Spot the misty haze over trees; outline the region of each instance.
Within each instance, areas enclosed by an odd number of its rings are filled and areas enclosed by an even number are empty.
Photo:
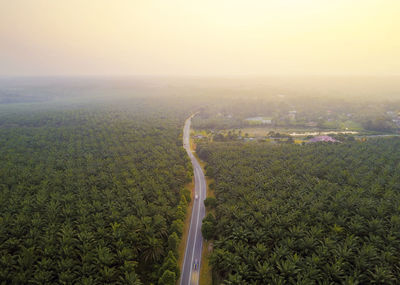
[[[365,284],[400,284],[400,0],[200,0],[114,0],[33,0],[4,1],[0,5],[0,284],[164,285]]]
[[[397,284],[400,273],[399,175],[400,85],[398,78],[268,78],[252,79],[160,78],[139,77],[129,78],[1,78],[0,86],[0,281],[6,284],[175,284],[180,277],[179,247],[191,197],[187,184],[192,180],[192,167],[182,144],[182,129],[185,119],[194,113],[192,138],[198,155],[206,164],[207,175],[213,180],[210,188],[216,196],[206,200],[207,215],[203,223],[203,236],[214,245],[210,260],[215,284],[283,284],[298,283]],[[308,143],[312,132],[337,132],[332,135],[339,143]],[[300,138],[290,135],[296,132],[306,133]],[[262,117],[263,123],[246,119]]]

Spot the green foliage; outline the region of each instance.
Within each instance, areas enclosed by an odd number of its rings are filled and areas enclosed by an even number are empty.
[[[171,251],[170,250],[163,264],[160,269],[160,276],[162,276],[166,270],[168,270],[175,273],[175,276],[179,276],[180,274],[180,270],[178,266],[176,258],[173,252]]]
[[[172,252],[177,252],[180,241],[180,240],[176,232],[174,232],[169,236],[168,241],[168,249],[174,251]]]
[[[400,232],[400,139],[372,139],[366,142],[347,142],[339,144],[280,145],[225,143],[198,144],[198,149],[208,154],[207,163],[213,174],[217,202],[215,219],[208,216],[203,223],[203,233],[206,238],[214,238],[214,248],[210,261],[218,279],[231,284],[398,284],[400,273],[399,244]]]
[[[175,285],[176,281],[176,277],[175,273],[168,270],[166,270],[160,278],[158,282],[159,285]]]
[[[187,200],[181,190],[188,179],[189,161],[183,148],[180,135],[183,117],[163,114],[161,118],[158,110],[150,109],[138,101],[136,107],[121,109],[79,109],[30,111],[21,107],[21,111],[0,114],[0,280],[5,284],[127,284],[155,283],[159,280],[158,269],[166,262],[173,263],[168,251],[176,252],[183,225],[182,220],[175,221],[177,217],[182,218],[186,212]],[[163,272],[163,280],[170,280],[171,274]],[[179,272],[173,268],[173,280],[179,277]]]
[[[380,132],[392,132],[396,130],[397,128],[395,124],[390,119],[383,116],[379,116],[381,117],[369,118],[363,122],[363,127],[367,130],[375,131]]]
[[[182,192],[182,195],[184,195],[186,202],[189,203],[191,202],[191,191],[188,189],[184,188],[181,192]]]
[[[208,213],[206,217],[203,219],[202,228],[201,227],[203,237],[207,240],[213,239],[215,232],[216,221],[214,215],[210,213]]]
[[[176,219],[178,220],[174,220],[171,226],[171,231],[174,232],[180,237],[182,236],[184,224],[182,220],[180,219]]]
[[[176,219],[180,219],[181,220],[185,219],[186,214],[184,210],[181,206],[178,206],[177,209],[175,216]]]
[[[204,201],[205,207],[210,208],[212,209],[216,207],[217,203],[216,199],[213,197],[207,197]]]

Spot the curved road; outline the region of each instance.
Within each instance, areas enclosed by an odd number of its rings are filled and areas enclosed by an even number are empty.
[[[192,153],[189,142],[191,119],[196,115],[192,115],[186,120],[183,131],[183,145],[187,152],[191,160],[193,166],[195,181],[195,197],[198,196],[194,200],[190,226],[187,241],[185,255],[182,269],[181,270],[181,274],[180,285],[199,284],[199,276],[201,260],[203,240],[201,230],[202,221],[205,215],[204,199],[206,198],[206,182],[204,174],[199,163]]]

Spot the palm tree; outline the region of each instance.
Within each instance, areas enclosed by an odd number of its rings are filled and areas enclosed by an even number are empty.
[[[98,263],[102,265],[106,265],[110,266],[114,261],[114,257],[109,248],[99,246],[97,249],[97,259]]]
[[[120,278],[123,283],[123,284],[134,285],[142,285],[141,281],[140,280],[135,272],[125,272],[124,275],[124,277],[120,277]]]
[[[142,257],[145,262],[148,263],[158,262],[161,258],[164,252],[163,244],[161,240],[157,238],[153,237],[147,237],[144,247],[142,251]]]

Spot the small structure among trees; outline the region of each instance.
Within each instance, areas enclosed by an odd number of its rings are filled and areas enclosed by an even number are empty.
[[[329,136],[325,136],[327,135],[323,136],[317,136],[313,138],[312,138],[308,141],[309,143],[324,142],[339,142],[339,141]]]

